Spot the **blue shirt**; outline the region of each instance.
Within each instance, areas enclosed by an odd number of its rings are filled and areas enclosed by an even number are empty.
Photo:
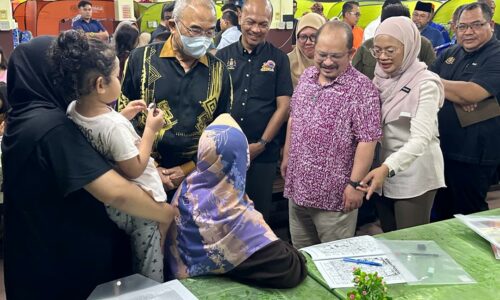
[[[421,31],[421,35],[429,39],[431,42],[434,48],[441,45],[445,43],[442,35],[440,31],[428,25]]]
[[[449,43],[450,41],[450,37],[448,32],[445,27],[440,24],[436,23],[435,23],[431,21],[429,24],[429,26],[434,28],[438,30],[442,35],[444,39],[444,43]]]
[[[450,42],[445,43],[439,46],[434,49],[437,57],[441,55],[441,54],[445,52],[445,50],[449,48],[457,43],[457,40],[455,35],[453,35],[450,41]]]
[[[73,23],[73,29],[77,30],[80,29],[84,31],[86,33],[95,33],[102,32],[106,31],[106,30],[100,22],[96,20],[92,19],[88,22],[84,21],[83,19],[79,19]]]

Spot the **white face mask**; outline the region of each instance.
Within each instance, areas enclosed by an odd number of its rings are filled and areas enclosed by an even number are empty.
[[[204,36],[194,37],[185,36],[179,33],[185,54],[198,59],[199,58],[206,54],[206,53],[208,49],[211,44],[211,39],[207,37]]]

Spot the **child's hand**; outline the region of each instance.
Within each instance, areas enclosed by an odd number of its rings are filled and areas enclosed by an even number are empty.
[[[148,115],[146,121],[146,128],[152,129],[151,130],[156,133],[165,125],[163,110],[155,108],[149,110]]]
[[[147,106],[144,100],[136,100],[129,102],[127,105],[121,112],[122,115],[129,120],[133,119],[139,112],[147,110]]]

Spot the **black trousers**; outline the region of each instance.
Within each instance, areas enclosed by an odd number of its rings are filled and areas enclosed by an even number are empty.
[[[488,210],[488,205],[486,201],[486,196],[492,179],[496,172],[497,166],[493,165],[481,166],[483,165],[465,163],[453,160],[444,159],[445,175],[445,182],[448,187],[439,190],[435,198],[433,210],[433,221],[437,221],[452,218],[454,214],[468,214]]]
[[[272,196],[273,184],[277,171],[277,162],[271,163],[258,163],[252,162],[247,172],[246,186],[245,190],[249,197],[254,203],[255,209],[261,213],[267,223],[269,223],[272,206]]]
[[[281,240],[277,240],[262,248],[256,252],[242,263],[227,273],[225,275],[234,280],[248,284],[266,288],[291,288],[297,286],[304,280],[307,275],[306,259],[299,251],[289,244]]]

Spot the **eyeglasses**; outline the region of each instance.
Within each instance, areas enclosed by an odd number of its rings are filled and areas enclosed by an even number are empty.
[[[463,32],[467,31],[468,28],[470,28],[474,31],[480,30],[483,26],[487,24],[489,22],[485,22],[481,23],[479,22],[475,22],[470,24],[462,23],[458,24],[456,27],[458,32]]]
[[[354,16],[359,17],[361,16],[361,13],[359,12],[347,12],[350,14]]]
[[[399,48],[391,47],[385,49],[377,48],[370,48],[370,52],[374,58],[378,58],[383,54],[384,54],[389,58],[390,58],[394,57],[397,52],[399,52]]]
[[[324,61],[328,58],[333,61],[342,59],[345,55],[349,53],[349,51],[342,53],[328,53],[317,51],[316,50],[316,54],[319,61]]]
[[[302,34],[298,36],[298,40],[303,43],[305,43],[309,40],[313,43],[315,43],[316,39],[316,35],[314,34],[315,35],[311,35],[309,36],[304,34],[303,36]]]
[[[186,26],[182,21],[178,20],[175,20],[177,27],[178,27],[177,21],[178,22],[188,31],[190,36],[195,37],[205,36],[209,38],[213,38],[215,35],[215,29],[204,30],[200,28],[191,28]]]

